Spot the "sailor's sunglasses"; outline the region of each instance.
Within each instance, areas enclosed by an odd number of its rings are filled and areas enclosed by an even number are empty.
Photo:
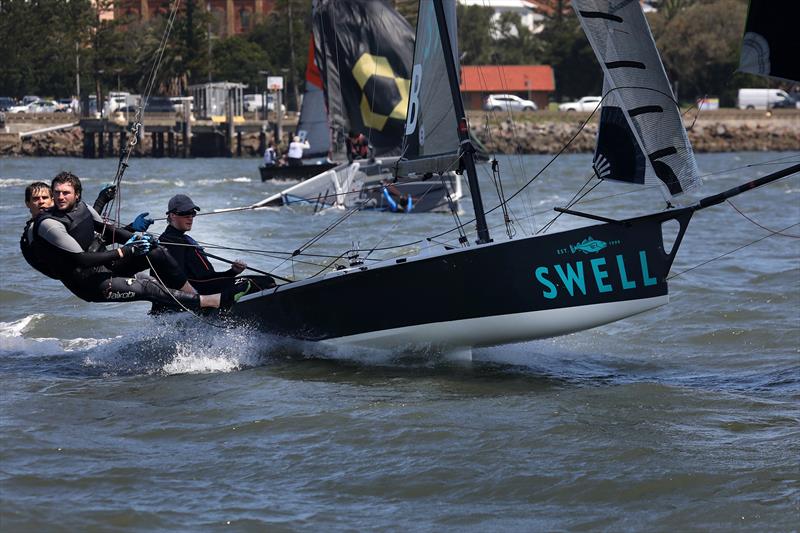
[[[183,217],[195,217],[198,213],[194,210],[189,210],[187,211],[173,212],[175,215]]]

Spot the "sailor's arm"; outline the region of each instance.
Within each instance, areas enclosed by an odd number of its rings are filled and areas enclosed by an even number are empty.
[[[51,219],[46,219],[40,224],[36,238],[41,238],[61,251],[71,260],[77,265],[81,267],[88,267],[106,264],[122,257],[119,251],[115,250],[95,252],[85,252],[74,238],[68,234],[65,226],[59,222]],[[53,257],[52,261],[58,261],[60,257]]]

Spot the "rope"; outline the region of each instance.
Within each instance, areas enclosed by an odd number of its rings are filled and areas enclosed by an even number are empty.
[[[222,329],[228,329],[227,326],[220,325],[206,319],[185,306],[168,290],[164,290],[180,308],[189,313],[199,320],[209,325]],[[149,257],[146,254],[145,257],[155,277],[162,286],[162,288],[166,289],[166,285],[165,285],[151,261]],[[220,305],[221,303],[221,293],[220,295]]]
[[[567,208],[569,208],[576,204],[598,186],[603,181],[601,180],[596,183],[588,190],[581,195],[581,191],[591,182],[595,175],[591,175],[584,185],[576,192],[567,204]],[[560,212],[554,217],[536,233],[539,234],[547,231],[563,213]]]
[[[771,234],[786,237],[799,239],[800,235],[795,235],[782,233],[782,231],[776,231],[766,227],[757,222],[748,216],[744,213],[731,202],[731,200],[727,200],[727,203],[738,213],[747,220],[756,226],[771,233]]]
[[[687,269],[666,278],[669,280],[701,267],[707,264],[722,258],[766,239],[775,235],[783,234],[787,230],[799,225],[800,223],[796,223],[774,232],[772,231],[767,235],[729,251],[705,261]]]

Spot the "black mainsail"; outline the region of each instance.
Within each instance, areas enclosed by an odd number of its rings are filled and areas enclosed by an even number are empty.
[[[413,31],[407,21],[384,0],[315,0],[313,6],[313,26],[316,57],[321,70],[330,121],[336,136],[341,138],[351,130],[366,135],[378,156],[399,152],[406,115],[414,39]]]
[[[774,0],[751,0],[747,17],[740,58],[740,71],[778,80],[797,82],[800,78],[800,62],[797,51],[800,41],[797,35],[797,24],[800,19],[800,3],[795,0],[778,2]]]

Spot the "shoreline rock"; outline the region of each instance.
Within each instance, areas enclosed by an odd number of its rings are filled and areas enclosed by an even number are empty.
[[[598,128],[596,121],[589,123],[580,131],[581,120],[532,122],[504,120],[490,124],[486,120],[476,119],[472,124],[476,137],[492,152],[502,154],[555,154],[563,149],[564,153],[592,153]],[[705,153],[748,151],[785,151],[800,150],[800,119],[794,120],[702,120],[688,126],[689,139],[696,153]],[[79,127],[51,132],[0,147],[0,156],[11,157],[31,156],[82,157],[83,134]],[[242,135],[242,147],[243,157],[258,157],[258,133]],[[152,139],[146,135],[136,157],[150,157]]]

